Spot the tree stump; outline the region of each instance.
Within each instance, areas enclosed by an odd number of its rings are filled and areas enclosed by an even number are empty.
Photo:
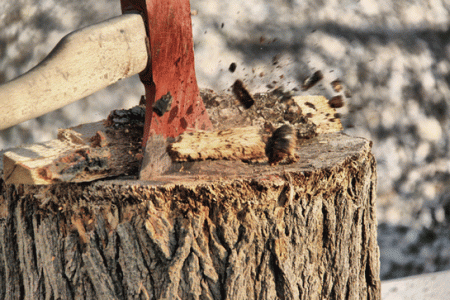
[[[237,161],[209,161],[185,163],[179,168],[146,182],[124,178],[86,183],[62,183],[47,186],[0,184],[0,299],[380,299],[379,258],[375,201],[376,193],[376,165],[369,141],[339,133],[320,135],[304,142],[298,150],[300,159],[294,164],[271,167],[267,164],[254,164]]]

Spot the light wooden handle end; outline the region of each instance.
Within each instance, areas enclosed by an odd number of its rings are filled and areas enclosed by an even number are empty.
[[[149,58],[146,43],[147,35],[142,17],[138,14],[126,14],[73,32],[63,38],[43,61],[28,72],[15,79],[0,86],[0,130],[7,128],[57,109],[89,95],[121,79],[141,72],[146,68]]]

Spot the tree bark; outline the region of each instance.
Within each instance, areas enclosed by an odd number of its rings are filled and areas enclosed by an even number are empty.
[[[147,182],[124,178],[86,183],[64,183],[47,186],[0,184],[0,299],[380,299],[379,258],[375,204],[376,166],[369,141],[337,133],[320,135],[304,142],[298,152],[300,159],[294,164],[271,167],[267,164],[249,164],[239,161],[206,161],[175,164],[170,171]]]

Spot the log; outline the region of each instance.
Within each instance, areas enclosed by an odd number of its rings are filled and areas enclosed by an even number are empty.
[[[250,164],[239,161],[207,161],[180,163],[164,174],[145,182],[125,177],[86,183],[58,183],[47,186],[7,184],[0,178],[0,299],[317,299],[380,299],[379,258],[376,223],[376,165],[369,141],[339,133],[320,134],[304,142],[297,149],[299,160],[293,164],[270,167],[267,163]]]
[[[61,182],[85,182],[110,177],[136,173],[139,168],[142,157],[141,141],[142,141],[145,107],[137,106],[127,110],[116,110],[111,113],[106,121],[84,124],[68,129],[60,129],[57,139],[39,144],[26,145],[6,151],[3,155],[3,167],[4,179],[7,184],[49,184]]]

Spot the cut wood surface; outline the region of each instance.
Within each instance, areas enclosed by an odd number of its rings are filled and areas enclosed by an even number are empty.
[[[11,299],[337,299],[380,299],[379,254],[376,238],[376,215],[375,210],[376,168],[369,141],[339,133],[321,134],[298,147],[299,162],[271,167],[267,164],[247,164],[241,161],[206,161],[176,164],[165,174],[146,182],[126,179],[105,180],[89,183],[64,183],[47,186],[0,184],[0,298]]]
[[[145,69],[149,60],[146,43],[147,36],[142,17],[138,14],[126,14],[108,20],[104,22],[75,31],[64,37],[46,58],[38,65],[25,74],[0,86],[0,130],[55,110],[91,94],[121,79],[137,74]]]
[[[290,123],[284,112],[273,114],[271,118],[265,118],[257,122],[254,115],[262,114],[261,107],[267,103],[257,96],[258,105],[240,112],[235,115],[217,116],[223,120],[218,122],[223,129],[210,132],[206,131],[188,132],[183,133],[169,148],[169,154],[174,161],[191,161],[213,159],[238,159],[252,161],[262,161],[267,160],[265,153],[265,143],[264,138],[268,139],[268,134],[263,131],[263,124],[269,120],[275,123],[282,121]],[[328,105],[328,100],[322,96],[299,96],[292,97],[292,101],[300,108],[298,116],[304,116],[308,115],[307,121],[315,125],[315,130],[314,135],[342,131],[343,128],[340,119],[336,115],[336,110]],[[252,124],[257,124],[260,126],[232,127],[228,124],[243,125],[242,120],[250,119]],[[291,125],[297,130],[303,131],[305,124],[299,123],[295,123]]]
[[[172,144],[169,148],[169,154],[174,161],[188,161],[214,159],[215,160],[226,159],[237,160],[235,159],[248,160],[265,159],[265,154],[264,150],[265,144],[263,141],[261,132],[262,128],[257,126],[249,127],[232,128],[225,130],[218,130],[210,132],[201,131],[195,132],[183,133],[178,142]]]

